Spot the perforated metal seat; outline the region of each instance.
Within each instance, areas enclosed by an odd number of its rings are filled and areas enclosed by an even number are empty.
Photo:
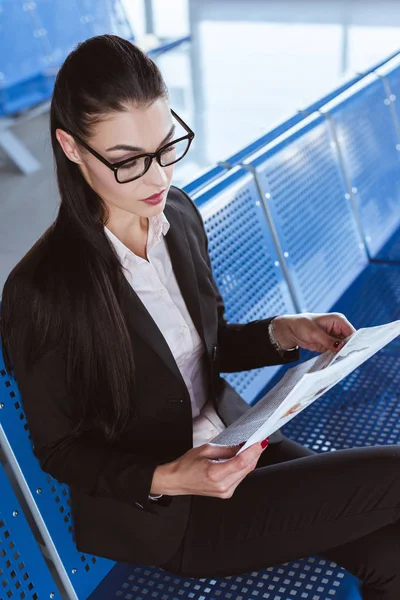
[[[394,254],[397,244],[385,246],[399,228],[400,224],[400,131],[390,89],[386,80],[379,76],[371,74],[359,83],[324,106],[320,109],[331,118],[343,160],[343,164],[349,183],[349,193],[354,194],[355,204],[359,213],[365,236],[365,241],[371,257],[389,260],[400,260],[400,254],[394,259]],[[383,73],[378,69],[377,74]]]
[[[276,233],[276,241],[281,260],[285,264],[292,287],[296,307],[299,312],[323,312],[341,309],[357,327],[375,325],[400,318],[399,271],[400,265],[370,264],[363,239],[360,225],[352,208],[351,199],[342,170],[337,147],[328,121],[319,115],[308,117],[308,122],[279,138],[246,162],[246,166],[254,171],[270,222],[271,230]]]
[[[61,596],[47,566],[44,558],[38,547],[18,500],[8,479],[2,464],[0,464],[0,596],[2,600],[15,599],[38,600],[43,598],[61,600]]]
[[[366,363],[357,369],[283,427],[282,432],[292,439],[317,452],[325,452],[355,447],[400,444],[400,415],[399,388],[400,380],[398,348],[388,347],[383,349]],[[271,388],[276,382],[275,377],[266,388]]]
[[[75,47],[78,42],[95,35],[112,30],[108,3],[94,0],[85,0],[84,4],[76,0],[65,2],[61,0],[53,0],[49,2],[25,2],[21,1],[1,2],[0,19],[0,69],[2,76],[0,80],[0,116],[13,114],[50,98],[56,74],[50,70],[59,67],[69,52]]]
[[[214,276],[225,304],[227,320],[231,322],[244,323],[278,314],[289,313],[295,310],[273,242],[269,234],[267,222],[254,179],[250,174],[240,167],[236,167],[192,197],[201,212],[207,233],[209,244],[209,250]],[[258,393],[262,390],[279,367],[268,369],[257,369],[235,373],[223,373],[226,380],[231,383],[247,402],[251,403]]]
[[[335,565],[317,557],[295,561],[289,564],[235,577],[214,579],[186,579],[173,576],[157,568],[131,565],[117,565],[112,561],[79,553],[74,545],[68,488],[42,471],[32,452],[29,436],[16,382],[7,377],[4,368],[0,367],[1,380],[0,395],[4,405],[1,417],[4,432],[1,441],[8,452],[15,471],[20,473],[19,481],[34,514],[50,555],[71,598],[101,600],[105,597],[136,598],[161,598],[165,600],[190,597],[196,600],[203,598],[253,598],[257,590],[262,598],[277,600],[293,596],[307,599],[324,599],[334,595],[338,599],[359,598],[356,579]],[[228,320],[241,322],[294,311],[287,285],[269,233],[264,211],[251,174],[240,168],[236,168],[203,190],[196,198],[206,226],[213,269],[220,291],[224,298]],[[279,367],[225,375],[249,401],[262,390]]]
[[[298,312],[324,311],[330,308],[354,280],[368,266],[368,258],[360,229],[355,218],[346,183],[340,168],[337,149],[328,123],[323,117],[314,114],[301,124],[279,138],[245,161],[244,165],[255,173],[264,205],[277,246],[281,261],[285,264]]]
[[[369,263],[358,224],[354,214],[331,127],[320,115],[312,115],[306,123],[278,139],[250,159],[247,164],[255,173],[276,240],[281,258],[285,261],[290,278],[297,308],[301,312],[343,312],[357,328],[382,324],[400,318],[400,265]],[[318,451],[325,451],[358,445],[399,443],[399,435],[396,417],[398,409],[398,366],[400,359],[400,341],[397,339],[290,422],[282,429],[288,436]],[[282,372],[267,385],[266,392],[282,376]],[[303,351],[303,360],[311,355]]]

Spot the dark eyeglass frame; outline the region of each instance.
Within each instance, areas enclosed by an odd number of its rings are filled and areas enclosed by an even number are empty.
[[[174,164],[182,159],[186,155],[195,136],[195,134],[189,126],[170,108],[171,113],[187,132],[186,135],[167,143],[154,153],[143,153],[116,163],[111,163],[92,148],[78,136],[68,130],[64,129],[68,133],[82,145],[87,150],[102,163],[114,172],[115,179],[120,184],[128,183],[142,177],[150,169],[153,159],[156,159],[158,163],[161,167],[170,166],[161,164],[161,154],[166,148],[186,139],[190,140],[188,146],[185,152],[181,157],[169,164]],[[147,156],[148,160],[144,172],[126,181],[118,181],[118,169],[131,161],[139,159]]]

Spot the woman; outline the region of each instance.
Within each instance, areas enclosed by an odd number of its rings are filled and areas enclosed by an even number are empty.
[[[187,576],[216,576],[245,572],[317,553],[341,564],[364,581],[364,599],[398,599],[400,590],[400,451],[398,447],[359,448],[318,455],[279,434],[261,444],[255,444],[236,456],[238,449],[207,443],[249,407],[219,374],[298,360],[300,347],[320,351],[341,348],[340,340],[355,331],[343,315],[286,315],[241,325],[227,323],[221,296],[213,279],[204,227],[199,211],[185,193],[171,185],[173,165],[187,153],[194,132],[169,108],[166,88],[157,66],[134,45],[115,36],[106,35],[88,39],[68,56],[57,77],[51,108],[51,134],[61,200],[57,219],[11,272],[3,290],[1,331],[6,369],[15,373],[36,455],[43,470],[70,486],[75,539],[78,550],[121,561],[156,565]]]

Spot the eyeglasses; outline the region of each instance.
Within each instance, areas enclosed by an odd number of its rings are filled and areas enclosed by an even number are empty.
[[[155,153],[143,153],[116,163],[111,163],[77,136],[68,130],[64,130],[74,137],[81,145],[106,166],[113,171],[116,181],[121,184],[130,182],[143,176],[149,169],[152,163],[153,159],[156,159],[159,165],[163,167],[169,166],[181,160],[186,155],[195,136],[194,132],[190,128],[171,108],[171,113],[187,132],[187,135],[181,137],[163,146]]]

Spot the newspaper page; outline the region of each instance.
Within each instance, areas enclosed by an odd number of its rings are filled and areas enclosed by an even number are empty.
[[[287,371],[282,379],[261,399],[238,419],[214,438],[211,442],[222,445],[235,445],[245,442],[238,453],[242,452],[253,443],[259,442],[280,428],[335,385],[374,354],[397,337],[400,333],[400,320],[383,325],[360,329],[344,340],[345,344],[339,352],[335,353],[328,351]]]

